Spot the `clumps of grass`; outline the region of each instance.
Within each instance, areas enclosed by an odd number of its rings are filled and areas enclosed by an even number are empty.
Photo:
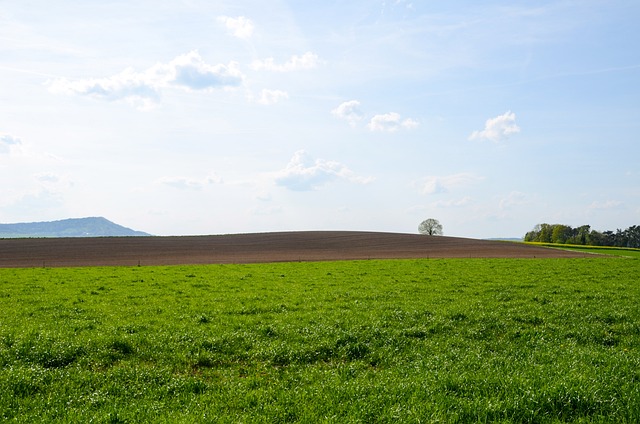
[[[85,347],[65,338],[57,338],[47,337],[37,333],[26,335],[25,339],[5,341],[6,350],[3,349],[2,356],[2,362],[7,365],[18,363],[47,368],[64,368],[74,363],[86,353]]]
[[[282,344],[276,348],[268,359],[274,366],[283,366],[307,364],[312,364],[320,362],[326,363],[337,362],[348,362],[366,359],[371,352],[369,336],[353,334],[342,334],[336,338],[334,342],[328,342],[324,338],[314,343],[302,344],[298,345]]]
[[[107,344],[107,348],[116,355],[120,357],[125,357],[134,353],[135,350],[131,342],[125,339],[117,338],[112,340]]]
[[[197,322],[200,324],[208,324],[211,320],[211,318],[205,314],[200,314],[197,318]]]
[[[0,422],[206,422],[226,419],[231,422],[531,422],[640,422],[640,313],[635,302],[640,296],[640,269],[632,259],[580,259],[576,260],[428,260],[271,264],[267,265],[13,270],[0,272],[4,295],[0,297]]]

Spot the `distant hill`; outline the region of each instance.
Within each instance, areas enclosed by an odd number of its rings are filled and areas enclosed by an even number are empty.
[[[24,238],[47,237],[106,237],[129,236],[151,236],[147,233],[133,230],[114,223],[102,217],[89,217],[85,218],[69,219],[46,222],[16,223],[12,224],[0,224],[0,238]]]

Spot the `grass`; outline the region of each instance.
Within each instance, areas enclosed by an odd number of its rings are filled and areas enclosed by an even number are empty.
[[[549,247],[568,250],[573,250],[588,253],[603,255],[621,256],[631,258],[640,258],[640,249],[608,246],[592,246],[582,245],[562,244],[552,243],[530,242],[526,242],[526,244]]]
[[[0,420],[10,422],[185,422],[376,422],[631,423],[640,421],[640,261],[612,257],[607,259],[498,259],[420,260],[112,268],[0,269]]]

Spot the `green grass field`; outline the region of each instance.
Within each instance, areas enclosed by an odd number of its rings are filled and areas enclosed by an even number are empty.
[[[117,268],[0,269],[0,420],[4,422],[120,423],[291,422],[363,423],[382,422],[465,423],[469,422],[536,423],[640,423],[640,262],[632,258],[586,259],[497,259],[411,260]]]
[[[640,249],[632,248],[626,248],[607,246],[596,246],[580,245],[562,244],[550,243],[530,242],[526,242],[526,244],[549,247],[595,254],[602,255],[606,255],[619,256],[631,258],[640,258]]]

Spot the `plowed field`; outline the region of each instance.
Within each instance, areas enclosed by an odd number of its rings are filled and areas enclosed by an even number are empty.
[[[22,239],[0,239],[0,267],[116,266],[239,263],[376,259],[423,258],[542,258],[583,257],[585,254],[515,243],[450,237],[437,237],[409,234],[337,231],[312,231],[202,236],[156,237],[54,238]]]

